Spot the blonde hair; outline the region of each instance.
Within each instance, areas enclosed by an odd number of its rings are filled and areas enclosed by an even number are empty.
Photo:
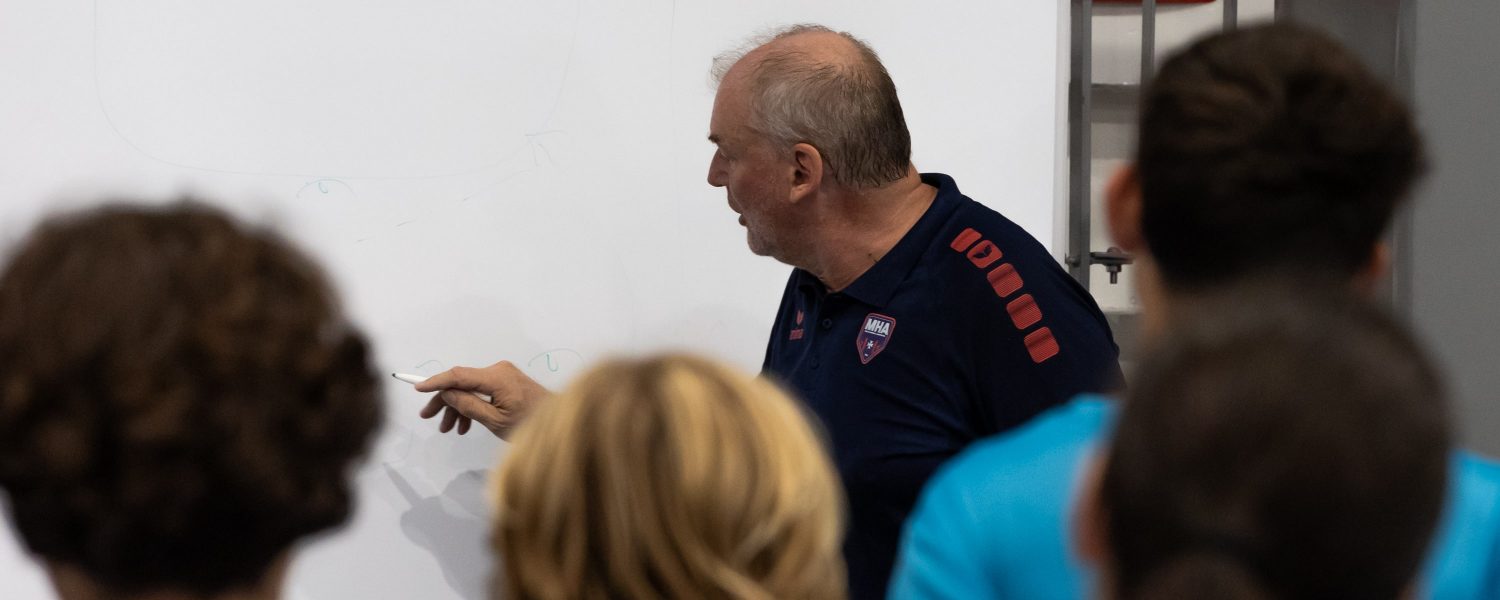
[[[800,599],[843,598],[846,592],[845,568],[839,551],[844,529],[842,492],[821,442],[799,407],[774,385],[701,358],[672,355],[638,360],[616,360],[594,368],[563,393],[544,402],[518,431],[496,479],[498,508],[493,543],[501,558],[501,586],[508,598],[667,598]]]

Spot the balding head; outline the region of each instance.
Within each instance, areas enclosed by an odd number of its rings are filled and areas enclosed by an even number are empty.
[[[738,51],[728,52],[715,58],[713,74],[722,94],[743,94],[748,105],[749,128],[783,151],[800,142],[816,147],[834,181],[850,188],[876,188],[905,177],[910,167],[910,137],[893,82],[874,51],[854,36],[815,25],[798,25],[775,32]]]
[[[765,58],[776,58],[783,60],[794,58],[811,65],[828,65],[850,68],[856,67],[860,61],[873,60],[878,69],[878,60],[873,51],[861,41],[846,33],[837,32],[820,25],[802,24],[788,27],[755,37],[737,49],[721,53],[714,58],[713,75],[716,81],[722,83],[732,72],[741,77],[750,72]]]

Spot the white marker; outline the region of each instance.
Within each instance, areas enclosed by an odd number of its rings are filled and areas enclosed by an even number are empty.
[[[404,382],[409,383],[414,385],[425,381],[428,377],[417,375],[397,373],[392,372],[392,377]],[[486,394],[464,390],[457,391],[465,391],[472,394],[489,403],[493,404],[493,398]]]

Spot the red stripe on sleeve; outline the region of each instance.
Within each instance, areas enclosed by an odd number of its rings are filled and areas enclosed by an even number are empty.
[[[1017,330],[1024,330],[1034,325],[1042,319],[1042,311],[1030,294],[1024,294],[1007,303],[1007,310]]]
[[[986,240],[980,242],[968,251],[967,256],[975,266],[983,269],[1000,260],[1003,255],[999,248],[991,241]]]
[[[1055,356],[1060,352],[1060,348],[1050,329],[1045,326],[1025,336],[1024,342],[1030,355],[1035,363],[1039,364]]]
[[[1008,297],[1023,286],[1023,280],[1010,263],[1003,263],[988,273],[987,278],[995,292],[1002,298]]]
[[[983,236],[973,228],[967,228],[951,241],[950,247],[954,250],[960,252],[964,252]]]

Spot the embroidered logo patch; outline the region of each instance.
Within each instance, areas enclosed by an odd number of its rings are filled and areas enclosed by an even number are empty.
[[[896,322],[894,318],[870,312],[865,318],[856,342],[862,364],[867,364],[886,348],[892,335]]]

